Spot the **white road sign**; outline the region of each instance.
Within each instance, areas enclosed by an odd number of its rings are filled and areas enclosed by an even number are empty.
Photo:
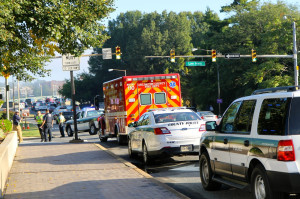
[[[102,48],[103,59],[112,59],[112,53],[111,48]]]
[[[70,54],[66,54],[68,55],[63,55],[62,58],[63,71],[69,71],[80,70],[80,58],[78,57],[76,57]]]

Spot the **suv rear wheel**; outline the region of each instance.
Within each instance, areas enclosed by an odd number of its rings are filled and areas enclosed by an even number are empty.
[[[201,154],[199,161],[199,166],[201,182],[204,189],[207,190],[211,191],[214,190],[218,190],[221,188],[221,184],[216,182],[212,181],[212,170],[211,168],[209,156],[208,156],[207,152],[205,152]]]
[[[266,173],[265,169],[260,165],[257,165],[253,170],[251,177],[251,185],[252,197],[255,199],[281,199],[288,198],[286,194],[285,196],[284,193],[280,193],[272,192],[269,183]]]

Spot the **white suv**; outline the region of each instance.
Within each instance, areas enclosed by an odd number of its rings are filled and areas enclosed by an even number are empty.
[[[201,136],[199,157],[200,167],[200,176],[203,188],[207,190],[215,190],[220,188],[222,183],[239,188],[245,188],[250,185],[253,197],[254,199],[284,198],[291,194],[295,194],[300,193],[300,91],[297,91],[296,87],[277,87],[255,91],[252,95],[235,100],[224,113],[219,125],[212,121],[206,123],[206,132]]]

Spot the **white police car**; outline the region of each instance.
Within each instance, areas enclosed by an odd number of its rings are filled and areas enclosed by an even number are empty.
[[[207,190],[215,190],[220,188],[221,184],[225,184],[239,188],[244,188],[251,185],[252,196],[256,199],[285,198],[290,194],[300,194],[300,93],[295,87],[280,87],[255,91],[253,95],[235,100],[225,112],[219,125],[214,122],[206,122],[206,132],[202,135],[200,143],[200,174],[202,186]]]
[[[129,134],[128,141],[128,150],[130,158],[140,152],[143,156],[143,161],[146,165],[152,158],[163,155],[171,156],[181,154],[194,153],[198,153],[200,138],[205,129],[205,122],[201,120],[199,116],[194,111],[181,107],[177,108],[170,108],[154,109],[150,110],[141,116],[139,120],[133,124],[134,128]]]

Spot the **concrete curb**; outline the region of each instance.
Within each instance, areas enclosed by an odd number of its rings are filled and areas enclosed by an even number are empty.
[[[163,187],[169,191],[175,194],[180,198],[185,199],[189,199],[189,197],[185,196],[185,195],[177,191],[171,187],[154,178],[154,177],[137,167],[131,163],[122,158],[121,158],[112,152],[108,149],[99,144],[94,143],[95,147],[96,146],[110,155],[118,160],[124,164],[128,167],[131,168],[146,178],[159,185]]]

